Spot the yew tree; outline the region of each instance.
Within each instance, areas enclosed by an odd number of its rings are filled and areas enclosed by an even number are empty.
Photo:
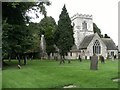
[[[57,29],[55,33],[55,41],[56,45],[59,49],[59,53],[60,53],[62,59],[64,59],[64,57],[67,53],[68,52],[69,52],[74,43],[73,32],[73,26],[71,24],[71,20],[68,13],[65,4],[62,9],[62,11],[59,17],[58,25]]]

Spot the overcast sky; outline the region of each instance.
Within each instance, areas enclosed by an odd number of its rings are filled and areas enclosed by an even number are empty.
[[[88,14],[93,15],[93,22],[95,22],[100,29],[102,33],[103,34],[107,34],[113,39],[117,46],[118,44],[118,1],[120,0],[50,0],[52,4],[52,5],[48,7],[47,5],[46,9],[47,7],[47,14],[48,16],[52,16],[55,19],[56,23],[58,22],[60,13],[61,13],[63,5],[65,4],[70,17],[71,17],[75,14],[77,13],[82,14]],[[39,19],[35,19],[34,21],[36,22],[40,22],[41,18],[43,18],[43,17],[41,14]]]

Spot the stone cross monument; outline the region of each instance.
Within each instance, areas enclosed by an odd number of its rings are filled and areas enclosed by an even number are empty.
[[[47,55],[46,52],[46,44],[45,39],[43,33],[41,36],[41,41],[40,45],[41,51],[41,59],[45,59],[46,55]]]

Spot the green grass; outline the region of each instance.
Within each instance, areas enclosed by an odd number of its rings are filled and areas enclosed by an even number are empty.
[[[89,60],[85,60],[82,62],[76,61],[72,61],[69,65],[67,62],[64,64],[59,65],[59,61],[52,61],[46,60],[48,61],[40,60],[35,60],[31,61],[28,61],[28,63],[25,67],[24,64],[21,69],[18,69],[17,66],[17,61],[12,61],[10,62],[6,61],[6,62],[11,65],[6,67],[3,70],[2,74],[3,78],[2,85],[3,88],[61,88],[65,85],[72,84],[77,86],[77,88],[118,88],[118,83],[116,82],[114,82],[110,79],[118,76],[118,60],[113,61],[107,60],[105,64],[101,64],[100,61],[98,65],[98,70],[94,71],[89,69],[90,67],[90,62]]]
[[[2,89],[2,71],[0,67],[0,89]]]

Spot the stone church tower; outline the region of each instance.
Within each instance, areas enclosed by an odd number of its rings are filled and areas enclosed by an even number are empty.
[[[75,44],[77,47],[77,49],[79,49],[79,45],[80,45],[85,36],[89,35],[94,34],[93,29],[93,20],[92,15],[80,14],[76,13],[78,14],[76,14],[72,17],[71,18],[72,23],[74,27],[74,31],[73,29],[74,34]]]
[[[114,58],[114,56],[118,57],[118,49],[114,42],[111,38],[102,38],[97,34],[99,33],[94,33],[93,28],[93,19],[92,15],[80,14],[76,14],[72,17],[71,18],[72,24],[74,27],[73,31],[74,33],[74,40],[75,40],[74,44],[71,49],[66,55],[65,58],[68,59],[75,59],[73,60],[79,59],[79,57],[83,59],[90,59],[93,54],[96,54],[98,57],[102,55],[105,59],[110,58],[108,59]],[[58,51],[59,53],[59,50]]]

